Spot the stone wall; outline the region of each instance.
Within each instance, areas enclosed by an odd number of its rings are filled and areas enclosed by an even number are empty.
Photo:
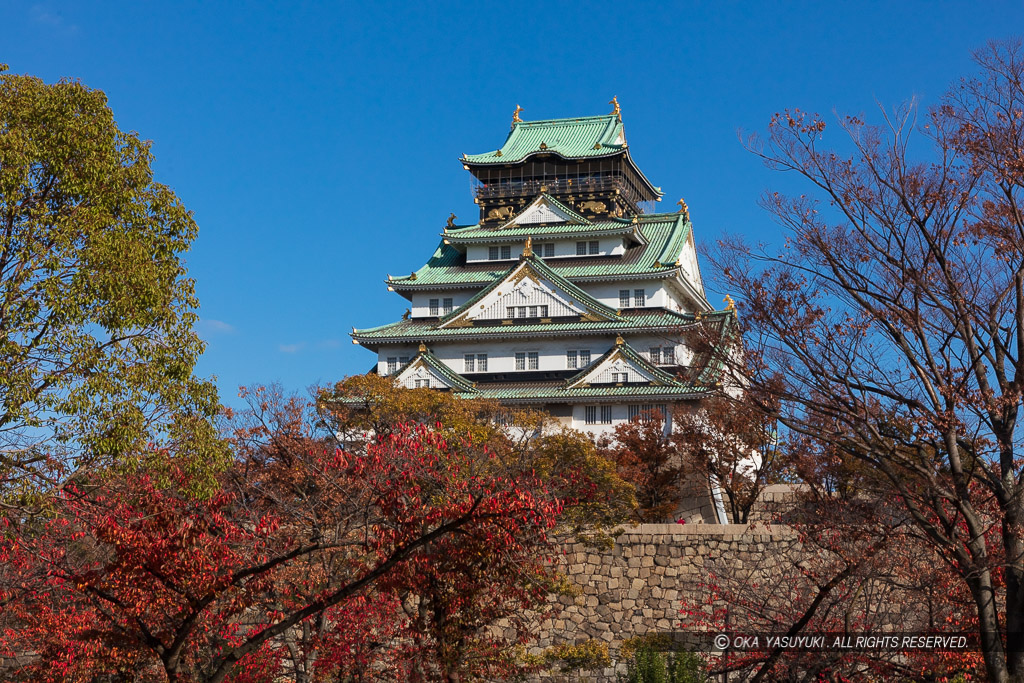
[[[703,593],[701,584],[711,566],[744,573],[771,572],[780,550],[796,547],[795,533],[787,527],[756,523],[748,525],[682,524],[648,524],[630,528],[618,537],[612,550],[599,551],[578,543],[565,547],[565,572],[580,594],[573,596],[561,596],[562,611],[557,617],[542,624],[533,653],[537,654],[552,646],[564,643],[577,644],[592,640],[606,642],[613,660],[617,660],[621,644],[632,637],[678,629],[684,598],[699,604]],[[585,672],[581,680],[614,681],[616,669]],[[770,543],[774,552],[764,553]],[[554,673],[543,678],[559,678]]]

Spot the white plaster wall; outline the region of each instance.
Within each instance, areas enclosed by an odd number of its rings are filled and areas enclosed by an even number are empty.
[[[536,255],[543,256],[542,244],[555,243],[555,258],[577,257],[576,244],[580,241],[598,241],[600,245],[599,254],[586,254],[591,256],[621,255],[625,250],[623,238],[617,235],[616,237],[596,238],[592,237],[575,239],[557,240],[538,238],[533,241],[533,250]],[[484,245],[466,245],[467,262],[489,261],[489,247],[510,245],[511,260],[494,261],[495,264],[509,263],[518,259],[524,248],[525,239],[521,239]]]
[[[454,371],[461,374],[464,370],[464,353],[486,353],[488,357],[488,372],[515,372],[515,353],[536,351],[539,355],[537,371],[566,370],[566,349],[587,349],[591,351],[592,362],[609,350],[614,343],[614,338],[593,337],[574,340],[547,340],[527,339],[479,344],[436,345],[431,347],[434,354]],[[528,367],[524,372],[531,372]]]
[[[416,356],[418,352],[418,345],[408,345],[388,347],[380,349],[378,353],[378,372],[381,376],[389,374],[387,368],[387,359],[392,356],[398,358],[405,356],[410,360]],[[399,362],[399,370],[402,364]]]
[[[691,234],[691,238],[687,240],[679,257],[680,264],[684,274],[689,281],[693,284],[698,291],[704,291],[700,281],[695,248]]]
[[[439,315],[444,315],[443,310],[443,302],[444,298],[449,297],[453,299],[453,310],[459,307],[475,295],[475,291],[463,290],[461,291],[438,291],[431,293],[413,293],[411,303],[411,312],[413,318],[425,317],[432,317],[430,314],[429,303],[430,299],[438,299],[439,309]]]
[[[646,296],[646,308],[660,308],[665,306],[666,301],[670,298],[665,289],[663,281],[657,280],[646,281],[639,280],[619,283],[582,283],[578,285],[600,302],[614,309],[620,308],[619,289],[630,289],[631,307],[633,303],[633,294],[636,289],[644,289]]]
[[[591,362],[595,361],[614,346],[614,337],[582,336],[577,338],[543,339],[524,339],[504,341],[492,341],[431,344],[431,351],[455,372],[462,374],[464,370],[464,355],[468,353],[486,353],[488,357],[488,372],[515,372],[515,352],[538,351],[538,371],[567,370],[566,351],[571,349],[591,351]],[[625,341],[647,359],[651,346],[665,347],[670,346],[675,347],[676,364],[689,365],[693,354],[679,339],[667,336],[643,335],[634,337],[626,336]],[[387,357],[407,355],[412,359],[418,351],[418,344],[383,348],[378,353],[378,373],[387,375]]]
[[[587,405],[597,406],[597,416],[600,420],[601,405],[608,405],[598,403],[586,404],[573,405],[572,428],[596,437],[611,433],[619,425],[628,421],[628,404],[612,404],[612,424],[587,425],[585,411]],[[649,405],[653,408],[659,405],[668,405],[666,404],[649,404],[638,401],[637,405]]]

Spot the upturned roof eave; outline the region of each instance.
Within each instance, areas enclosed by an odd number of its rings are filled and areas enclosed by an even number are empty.
[[[471,168],[476,167],[491,167],[504,165],[513,166],[525,163],[535,156],[542,155],[557,156],[566,161],[579,161],[607,159],[627,152],[629,146],[619,146],[608,153],[576,156],[567,156],[554,149],[538,149],[513,160],[508,160],[501,157],[485,160],[473,160],[468,157],[458,159],[462,164]],[[494,155],[500,149],[486,154]]]
[[[375,337],[373,333],[396,323],[360,330],[355,330],[349,335],[363,346],[376,346],[392,344],[405,344],[421,341],[463,340],[494,337],[500,339],[542,337],[549,338],[587,336],[606,336],[613,334],[633,335],[654,332],[680,332],[693,326],[696,322],[691,318],[673,323],[652,325],[639,323],[631,328],[626,320],[614,327],[616,321],[609,321],[608,325],[593,324],[589,327],[562,329],[544,329],[544,324],[537,324],[536,329],[511,331],[501,325],[466,328],[454,328],[459,332],[453,334],[453,328],[442,328],[413,330],[403,334],[395,334]]]
[[[623,280],[663,279],[673,276],[680,272],[680,268],[673,266],[662,269],[633,273],[613,273],[594,275],[562,276],[571,283],[588,282],[601,282]],[[489,286],[493,280],[465,282],[440,282],[420,284],[405,279],[386,281],[386,283],[396,291],[403,289],[410,291],[472,289]]]
[[[634,232],[632,224],[623,224],[602,228],[594,226],[585,226],[589,229],[582,229],[574,231],[557,231],[561,227],[565,227],[565,222],[556,224],[531,224],[529,228],[522,226],[515,228],[505,228],[504,231],[515,234],[503,234],[496,229],[486,230],[487,234],[471,236],[460,236],[446,231],[439,234],[453,244],[477,244],[495,242],[507,239],[524,239],[531,236],[534,240],[552,239],[559,237],[569,237],[573,238],[582,237],[628,235]],[[577,226],[580,224],[571,224]]]

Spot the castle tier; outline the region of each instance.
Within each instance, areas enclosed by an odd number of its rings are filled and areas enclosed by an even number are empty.
[[[498,151],[461,157],[462,164],[475,177],[474,200],[481,208],[478,223],[456,226],[452,217],[433,256],[423,267],[406,277],[388,277],[387,287],[410,300],[411,308],[402,320],[379,327],[353,330],[353,340],[378,354],[377,372],[409,388],[425,387],[544,409],[565,425],[597,435],[638,414],[700,399],[719,381],[714,345],[689,343],[698,330],[703,340],[725,336],[735,318],[731,310],[715,312],[707,301],[696,254],[693,230],[684,202],[676,213],[646,213],[663,195],[633,163],[617,107],[611,115],[527,122],[515,116],[509,137]]]

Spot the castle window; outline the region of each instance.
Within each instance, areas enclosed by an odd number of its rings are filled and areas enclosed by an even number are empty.
[[[477,354],[477,370],[480,372],[487,372],[487,354]]]
[[[555,243],[548,243],[543,245],[543,255],[545,258],[554,257],[555,253]]]
[[[583,241],[584,242],[576,242],[576,256],[587,255],[587,242]]]
[[[628,373],[623,373],[611,373],[612,381],[614,383],[628,383]]]
[[[444,298],[443,303],[443,313],[446,315],[452,313],[453,309],[453,298]]]
[[[517,318],[536,317],[536,312],[530,313],[530,309],[535,309],[538,307],[518,306],[520,307],[510,306],[506,308],[507,318]]]
[[[652,363],[658,365],[675,365],[675,350],[673,346],[666,346],[664,347],[650,347],[649,352],[649,358]]]
[[[387,373],[391,374],[397,371],[398,367],[398,361],[397,357],[387,357]]]
[[[488,253],[489,257],[489,260],[499,260],[499,247],[489,247]]]
[[[515,355],[515,370],[526,370],[526,352],[516,352]]]
[[[409,357],[407,356],[400,356],[398,360],[399,360],[399,367],[403,367],[409,363]]]
[[[646,303],[645,289],[635,289],[634,292],[634,307],[644,307]]]
[[[612,424],[612,406],[601,406],[601,424]]]
[[[511,247],[507,245],[500,248],[501,254],[501,259],[506,260],[511,259]]]
[[[627,288],[623,290],[619,290],[619,304],[620,308],[626,308],[630,307],[630,292]]]
[[[597,424],[597,406],[585,406],[585,423],[589,425]]]
[[[574,350],[566,350],[566,360],[567,368],[570,369],[583,368],[590,364],[591,358],[591,352],[588,350]]]
[[[538,317],[538,306],[530,306],[529,309],[529,317],[533,318]]]
[[[429,388],[430,384],[428,379],[415,379],[414,382],[414,388]]]
[[[539,352],[528,352],[528,366],[530,370],[535,370],[539,369]]]
[[[548,317],[549,309],[548,305],[542,305],[538,307],[540,308],[539,313],[540,317],[544,318]]]
[[[589,241],[589,254],[593,255],[595,254],[599,254],[600,250],[600,245],[599,241]]]
[[[437,316],[439,313],[439,299],[429,299],[429,314],[432,316]]]
[[[464,354],[464,372],[475,372],[475,354]]]
[[[640,418],[644,420],[648,420],[654,417],[659,417],[664,418],[666,413],[665,405],[641,404],[632,404],[628,406],[628,415],[629,419]]]

